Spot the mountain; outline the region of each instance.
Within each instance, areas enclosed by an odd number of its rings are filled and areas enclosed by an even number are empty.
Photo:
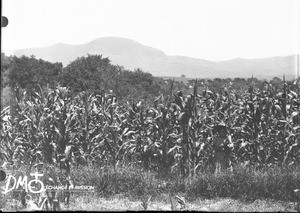
[[[173,76],[178,77],[183,74],[189,78],[229,78],[239,77],[248,78],[252,76],[259,78],[271,79],[275,76],[280,77],[285,74],[287,78],[293,78],[296,73],[296,60],[297,56],[292,56],[276,57],[260,59],[236,59],[216,62],[188,57],[182,56],[172,56],[166,55],[163,51],[147,46],[141,44],[135,41],[128,39],[116,37],[102,37],[94,40],[85,44],[77,45],[72,45],[60,43],[47,47],[16,50],[13,54],[17,56],[26,55],[34,55],[39,58],[52,62],[62,62],[65,66],[78,57],[85,56],[88,54],[98,54],[109,58],[113,64],[117,64],[122,66],[127,69],[133,70],[139,68],[156,76]]]
[[[299,63],[299,54],[298,56],[298,60],[296,55],[291,56],[287,56],[275,57],[259,59],[235,59],[227,61],[218,62],[219,66],[226,67],[227,70],[232,70],[235,76],[249,74],[255,76],[259,76],[260,78],[264,78],[268,79],[276,76],[282,78],[284,73],[287,79],[293,79],[296,75],[297,65],[295,64]],[[299,70],[299,64],[298,67]]]

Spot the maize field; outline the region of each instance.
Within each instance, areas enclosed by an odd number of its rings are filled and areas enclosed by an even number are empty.
[[[206,87],[199,93],[196,81],[192,94],[186,96],[180,91],[174,93],[171,85],[170,94],[166,96],[161,95],[154,100],[152,105],[146,104],[142,101],[132,102],[119,102],[113,93],[102,91],[98,93],[84,92],[72,96],[66,87],[42,88],[23,90],[15,88],[12,104],[1,111],[1,146],[0,157],[2,162],[9,162],[16,170],[20,164],[32,168],[38,168],[46,164],[55,165],[68,172],[75,166],[84,165],[111,166],[115,168],[125,165],[136,165],[148,170],[164,173],[174,172],[180,176],[185,177],[213,169],[212,159],[213,155],[212,141],[213,137],[213,127],[222,120],[227,126],[232,142],[226,149],[231,165],[243,165],[258,169],[262,169],[273,165],[286,166],[300,166],[300,83],[299,79],[292,82],[284,82],[283,88],[279,90],[274,88],[271,84],[266,82],[262,91],[251,84],[246,92],[238,93],[229,86],[218,92],[211,91]]]

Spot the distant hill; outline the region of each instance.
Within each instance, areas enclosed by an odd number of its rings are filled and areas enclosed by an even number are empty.
[[[236,59],[225,61],[216,62],[188,57],[182,56],[168,56],[163,51],[143,45],[135,41],[128,39],[116,37],[102,37],[85,44],[77,45],[72,45],[60,43],[48,47],[24,49],[14,51],[13,54],[17,56],[26,55],[34,55],[39,58],[53,62],[62,62],[65,66],[78,57],[85,56],[88,54],[100,54],[110,59],[112,63],[120,65],[127,69],[133,70],[140,67],[143,71],[148,72],[155,76],[170,76],[179,77],[183,74],[188,78],[229,78],[239,77],[248,78],[252,76],[259,78],[271,79],[275,76],[280,77],[285,74],[287,78],[293,78],[296,74],[296,56],[291,56],[277,57],[258,59]]]

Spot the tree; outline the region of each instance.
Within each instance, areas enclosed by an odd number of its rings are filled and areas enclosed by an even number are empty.
[[[277,90],[280,89],[284,88],[283,87],[283,82],[280,78],[276,77],[274,77],[270,82]]]
[[[83,91],[99,92],[102,90],[108,91],[109,90],[113,90],[113,94],[117,96],[118,99],[126,99],[131,98],[136,100],[139,99],[147,99],[151,97],[159,95],[165,83],[158,80],[149,73],[144,72],[140,69],[135,69],[134,71],[126,70],[121,66],[111,65],[109,58],[103,58],[102,55],[89,55],[86,57],[81,57],[72,62],[66,67],[63,70],[60,76],[60,82],[62,86],[70,87],[71,92],[77,93]]]
[[[136,99],[138,98],[147,99],[152,96],[157,96],[161,90],[162,86],[162,81],[155,80],[155,78],[149,73],[144,72],[140,69],[136,69],[132,72],[133,71],[124,71],[122,74],[123,84],[125,87],[126,91],[128,91],[127,95],[131,96],[131,97]]]
[[[86,57],[81,57],[72,62],[64,68],[60,76],[60,82],[62,86],[66,86],[70,88],[74,92],[89,91],[87,90],[94,91],[99,91],[103,89],[109,89],[111,81],[110,81],[112,77],[116,71],[112,65],[110,64],[110,60],[107,58],[103,58],[102,55],[89,55]]]
[[[48,84],[51,86],[56,86],[57,78],[62,68],[62,63],[53,63],[45,61],[41,59],[37,60],[34,56],[28,57],[23,55],[20,58],[15,56],[11,58],[11,61],[5,75],[8,78],[4,85],[8,85],[14,88],[17,84],[22,88],[29,88],[34,87],[38,85],[45,86]]]
[[[7,71],[9,67],[11,62],[11,58],[4,55],[6,54],[2,53],[1,54],[1,89],[3,89],[7,84],[8,80],[6,74]]]

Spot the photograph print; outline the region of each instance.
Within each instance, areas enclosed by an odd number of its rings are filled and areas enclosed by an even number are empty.
[[[300,212],[300,4],[299,0],[31,0],[1,0],[1,79],[0,154],[0,210],[5,211],[149,211],[260,212]]]

